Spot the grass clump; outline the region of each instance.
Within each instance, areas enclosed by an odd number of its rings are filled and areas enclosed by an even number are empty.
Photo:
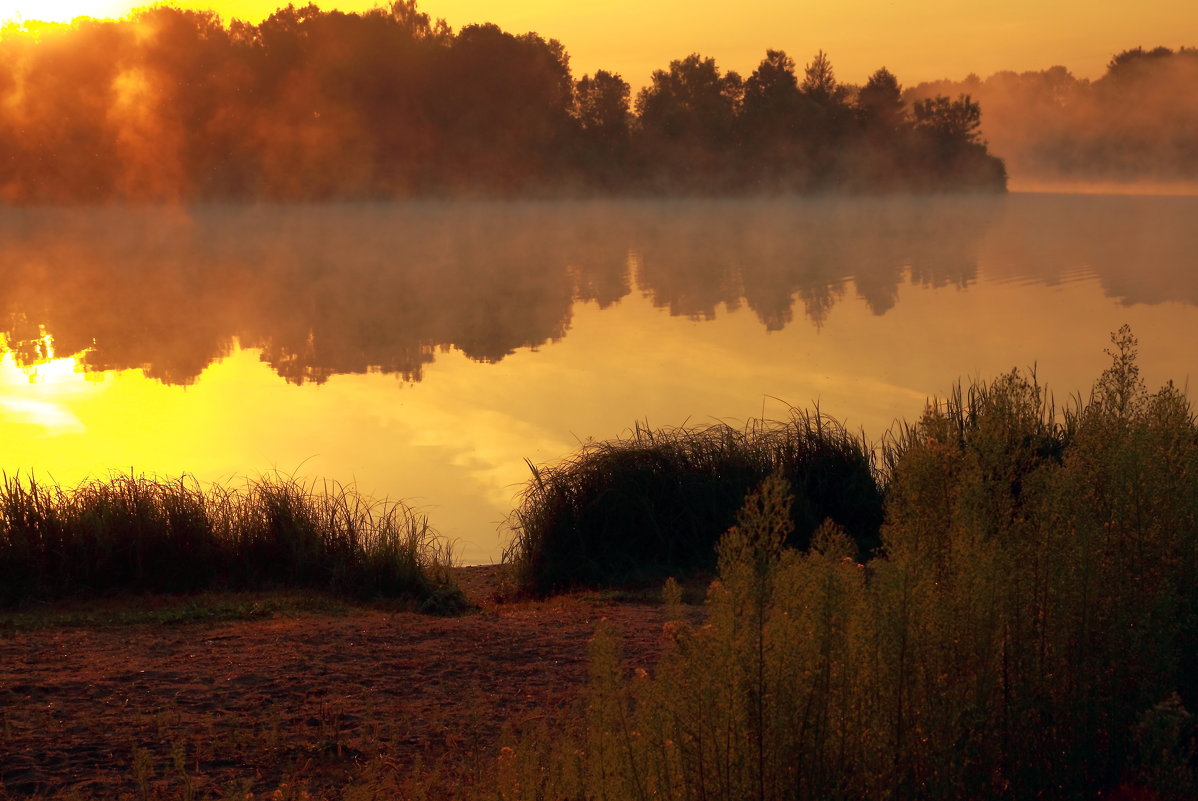
[[[30,601],[78,596],[151,593],[185,593],[209,590],[310,589],[361,599],[400,599],[427,611],[454,612],[464,607],[464,597],[449,574],[450,552],[428,525],[427,519],[400,503],[371,501],[350,488],[335,484],[307,485],[286,477],[264,477],[239,488],[224,486],[202,487],[195,478],[161,479],[127,474],[86,481],[73,488],[43,484],[33,478],[0,474],[0,603],[11,606]]]
[[[830,517],[845,528],[863,552],[876,546],[881,517],[881,492],[875,476],[871,451],[863,441],[826,416],[795,410],[787,422],[753,420],[741,430],[727,425],[654,429],[638,424],[626,438],[588,444],[560,465],[532,467],[533,475],[508,523],[515,534],[503,558],[514,567],[520,590],[537,596],[572,587],[623,584],[715,569],[715,542],[733,522],[746,493],[771,474],[780,474],[789,484],[795,500],[790,511],[793,528],[788,543],[802,548],[823,520]]]
[[[857,544],[832,522],[820,527],[805,552],[783,547],[792,524],[787,482],[774,475],[748,497],[734,527],[719,541],[719,576],[710,589],[706,623],[692,626],[678,610],[676,586],[669,587],[673,646],[654,670],[629,673],[610,634],[597,635],[590,688],[578,715],[551,738],[525,738],[507,759],[530,767],[511,778],[497,770],[495,798],[731,799],[961,799],[1198,798],[1198,556],[1198,421],[1188,401],[1171,383],[1150,394],[1138,376],[1134,339],[1126,328],[1113,336],[1112,363],[1088,396],[1057,415],[1033,375],[1013,373],[934,405],[890,442],[883,546],[868,566],[856,561]]]

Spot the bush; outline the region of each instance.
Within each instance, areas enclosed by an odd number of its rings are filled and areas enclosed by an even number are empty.
[[[881,517],[881,493],[874,475],[872,453],[862,440],[825,416],[795,411],[788,422],[751,421],[742,431],[723,424],[654,430],[638,424],[627,438],[588,444],[560,465],[532,468],[534,474],[509,522],[515,535],[503,558],[514,566],[518,587],[537,596],[571,587],[634,583],[676,574],[712,571],[716,561],[715,544],[732,523],[746,493],[771,474],[783,475],[793,492],[791,545],[802,548],[826,517],[840,523],[865,553],[876,546]]]
[[[1193,718],[1198,630],[1198,422],[1187,400],[1170,384],[1150,395],[1139,378],[1133,337],[1125,328],[1113,336],[1112,363],[1089,395],[1058,416],[1033,376],[1015,373],[956,394],[895,436],[887,453],[888,489],[882,551],[868,566],[855,561],[856,544],[831,522],[817,530],[806,553],[780,547],[792,525],[786,482],[773,476],[747,498],[735,525],[719,542],[719,579],[710,588],[705,625],[691,626],[679,609],[676,585],[668,591],[673,645],[653,673],[628,674],[610,634],[596,636],[591,686],[579,715],[553,736],[521,741],[510,759],[544,767],[493,788],[503,798],[818,799],[1094,799],[1118,787],[1160,798],[1193,798],[1198,758]]]

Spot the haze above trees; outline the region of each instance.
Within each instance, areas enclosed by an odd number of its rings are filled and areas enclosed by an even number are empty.
[[[10,28],[0,40],[0,198],[10,203],[89,203],[121,200],[152,202],[259,199],[289,201],[479,195],[792,193],[829,190],[866,191],[1004,190],[1006,171],[980,139],[981,108],[969,96],[930,96],[908,107],[896,76],[881,68],[860,89],[839,83],[827,54],[817,53],[803,70],[784,52],[768,50],[759,67],[745,79],[697,53],[671,62],[635,98],[622,76],[601,70],[575,79],[562,44],[534,33],[512,35],[492,25],[469,25],[456,32],[418,10],[413,0],[401,0],[386,8],[358,14],[288,6],[257,25],[235,20],[225,25],[215,13],[156,6],[119,21],[86,20],[29,34]]]
[[[1022,182],[1045,181],[1125,182],[1140,181],[1198,181],[1198,49],[1183,47],[1176,51],[1161,46],[1148,50],[1138,47],[1114,55],[1104,75],[1094,81],[1077,78],[1063,66],[1020,73],[1005,70],[983,80],[974,74],[961,81],[943,81],[921,84],[904,93],[909,103],[946,94],[968,93],[985,111],[980,130],[995,153],[1004,159],[1012,176]]]

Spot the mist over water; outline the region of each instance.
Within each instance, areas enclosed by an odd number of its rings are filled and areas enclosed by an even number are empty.
[[[591,202],[449,203],[8,209],[0,217],[5,281],[0,286],[0,331],[8,348],[0,367],[6,471],[36,469],[66,482],[116,469],[199,472],[205,480],[276,469],[357,482],[365,492],[414,500],[471,562],[498,557],[497,526],[533,462],[560,460],[585,437],[610,438],[645,416],[656,426],[784,412],[778,399],[805,407],[818,399],[822,409],[877,438],[895,417],[915,418],[929,395],[946,393],[952,381],[1034,364],[1059,397],[1081,390],[1102,370],[1107,333],[1128,321],[1141,339],[1146,378],[1184,383],[1198,358],[1198,276],[1192,267],[1198,247],[1198,198],[1015,195],[970,198]]]

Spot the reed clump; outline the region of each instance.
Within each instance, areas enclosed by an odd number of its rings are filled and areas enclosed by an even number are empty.
[[[285,476],[265,476],[244,485],[203,487],[194,477],[164,478],[119,474],[70,487],[41,483],[32,476],[0,474],[0,602],[10,606],[33,600],[125,593],[188,593],[204,590],[313,589],[361,599],[398,599],[428,611],[453,612],[464,608],[464,597],[450,576],[451,554],[423,517],[401,503],[370,500],[351,487],[330,483],[304,483]]]
[[[783,547],[791,525],[787,482],[774,475],[747,499],[735,525],[720,542],[718,579],[710,587],[705,624],[692,626],[677,608],[677,587],[667,585],[672,647],[653,671],[628,672],[609,633],[597,637],[590,690],[576,716],[550,739],[528,737],[507,758],[529,768],[512,777],[497,769],[491,798],[746,799],[1003,799],[1147,798],[1176,801],[1198,798],[1198,495],[1198,419],[1184,394],[1171,384],[1149,393],[1138,374],[1135,338],[1124,328],[1113,336],[1112,363],[1089,394],[1058,414],[1034,375],[1016,372],[953,394],[896,434],[888,444],[886,514],[880,553],[867,565],[856,560],[857,545],[832,522],[820,527],[806,552]]]
[[[541,595],[574,587],[623,584],[715,569],[715,543],[733,522],[746,493],[771,474],[784,476],[795,498],[790,511],[793,527],[788,544],[804,548],[814,530],[828,517],[843,527],[864,554],[877,547],[883,500],[870,447],[836,421],[816,412],[793,410],[788,421],[753,420],[740,430],[725,424],[655,429],[638,423],[625,438],[587,444],[559,465],[531,467],[533,474],[508,522],[514,535],[503,559],[514,567],[517,586],[526,594]]]

